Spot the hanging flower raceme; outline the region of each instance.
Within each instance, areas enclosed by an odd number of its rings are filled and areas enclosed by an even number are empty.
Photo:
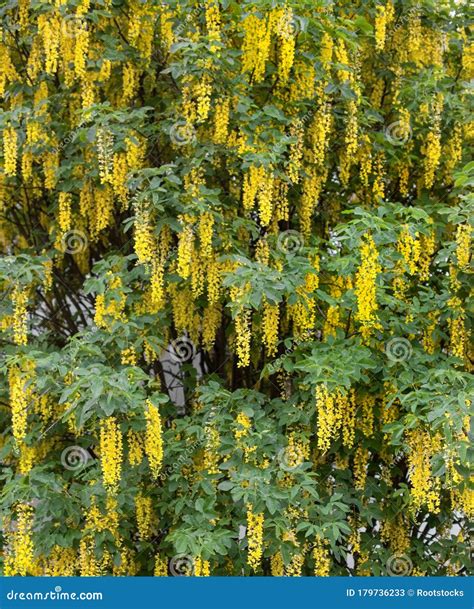
[[[430,189],[433,185],[441,157],[441,145],[440,120],[439,115],[435,115],[433,125],[427,136],[423,149],[424,155],[424,184],[427,189]]]
[[[18,576],[37,575],[37,563],[34,556],[33,535],[33,524],[34,512],[32,506],[24,503],[17,505],[16,514],[16,525],[15,530],[7,534],[7,547],[5,559],[4,572],[5,576]]]
[[[9,395],[12,420],[12,433],[18,446],[22,444],[27,432],[27,424],[28,412],[32,412],[34,396],[35,362],[30,360],[21,366],[17,365],[9,367],[8,372]]]
[[[469,223],[458,225],[456,232],[456,256],[458,267],[462,270],[467,270],[469,265],[471,253],[471,239],[472,229]]]
[[[238,367],[247,367],[250,363],[251,328],[251,310],[244,308],[242,308],[235,318],[236,350],[238,358]]]
[[[161,470],[164,455],[163,448],[162,428],[161,417],[158,408],[148,399],[145,406],[146,429],[145,436],[145,453],[148,459],[150,469],[154,478],[157,478]]]
[[[144,446],[141,434],[131,429],[127,432],[128,454],[128,458],[130,465],[134,466],[138,465],[142,462],[144,454]]]
[[[72,222],[71,206],[72,200],[71,194],[64,192],[59,193],[58,206],[58,222],[61,233],[64,234],[70,230]]]
[[[418,237],[418,233],[415,233],[414,237],[409,233],[408,227],[405,227],[399,238],[397,245],[397,249],[402,256],[408,268],[410,274],[413,275],[418,271],[418,263],[421,253],[421,243]]]
[[[120,275],[108,270],[107,275],[107,299],[105,293],[98,294],[96,298],[94,321],[98,327],[106,329],[110,328],[110,320],[126,322],[125,310],[126,300],[126,296],[123,292],[123,284]]]
[[[281,9],[275,9],[272,16],[273,20],[273,27],[279,41],[278,48],[279,55],[278,66],[278,74],[280,84],[285,84],[290,76],[290,72],[294,62],[295,52],[295,28],[296,22],[294,19],[292,8],[286,6]]]
[[[221,18],[219,4],[218,0],[206,0],[206,9],[205,13],[206,25],[208,33],[208,37],[210,42],[210,48],[211,52],[216,53],[219,49],[221,38]]]
[[[316,387],[317,427],[318,448],[324,451],[328,450],[332,439],[340,426],[340,415],[336,406],[335,396],[325,385],[321,384]]]
[[[12,293],[13,317],[13,338],[16,345],[26,345],[28,341],[27,327],[28,317],[27,304],[28,306],[28,290],[16,285]]]
[[[378,325],[376,312],[378,308],[376,293],[376,281],[378,276],[381,271],[381,267],[378,261],[378,253],[375,244],[371,235],[365,235],[361,241],[360,250],[361,263],[356,273],[355,282],[355,291],[357,299],[357,310],[355,318],[361,324],[361,333],[365,339],[371,334],[373,329]]]
[[[409,477],[411,484],[411,493],[413,506],[413,510],[418,511],[422,506],[426,506],[430,512],[438,513],[440,504],[440,480],[432,476],[431,459],[434,454],[439,451],[441,447],[439,434],[435,436],[431,436],[429,432],[419,428],[407,431],[407,439],[410,450],[408,457],[409,467]]]
[[[153,501],[151,497],[140,494],[135,497],[135,503],[137,526],[140,539],[144,541],[151,538],[155,524],[155,516],[153,508]]]
[[[255,572],[259,570],[263,553],[263,539],[264,517],[263,513],[254,513],[252,504],[247,504],[247,542],[248,546],[247,563],[251,568]]]
[[[272,30],[270,20],[267,16],[260,17],[255,13],[249,13],[243,21],[244,39],[242,46],[242,73],[250,72],[255,83],[261,82],[264,78],[266,65],[270,52]]]
[[[194,246],[194,238],[193,219],[189,217],[184,217],[181,219],[183,228],[178,237],[178,251],[177,255],[178,267],[178,273],[183,279],[187,279],[190,275],[193,258]]]
[[[197,577],[206,577],[210,576],[210,564],[208,560],[204,560],[198,557],[194,561],[194,571],[193,575]]]
[[[113,493],[117,492],[121,477],[122,465],[122,434],[116,418],[112,416],[100,421],[100,458],[104,485],[109,492]]]
[[[217,144],[225,144],[228,138],[228,134],[230,115],[230,101],[228,97],[217,101],[215,108],[214,126],[213,141]]]
[[[325,577],[329,576],[330,571],[331,563],[327,542],[319,537],[315,541],[313,548],[312,555],[314,562],[314,576]]]
[[[15,177],[17,171],[18,139],[16,130],[10,126],[3,130],[4,168],[5,176]]]
[[[266,301],[265,300],[263,310],[262,328],[263,336],[263,341],[265,345],[268,356],[271,357],[275,355],[277,350],[278,342],[279,316],[279,304],[271,304]]]

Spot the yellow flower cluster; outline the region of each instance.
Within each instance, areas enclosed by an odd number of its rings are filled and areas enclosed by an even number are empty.
[[[281,552],[278,552],[272,556],[270,560],[271,574],[272,576],[281,577],[285,575],[284,568],[284,564]]]
[[[410,450],[408,455],[409,471],[409,477],[411,484],[411,490],[412,504],[415,511],[419,510],[422,506],[426,506],[430,512],[438,513],[440,505],[440,480],[432,477],[431,462],[432,455],[440,450],[440,439],[438,436],[432,437],[429,432],[419,428],[407,431],[407,440]]]
[[[193,259],[194,249],[194,233],[192,224],[188,223],[184,223],[183,230],[179,233],[178,248],[178,273],[183,279],[187,279],[190,276]]]
[[[117,492],[121,477],[122,461],[122,434],[116,418],[112,416],[100,421],[100,458],[103,477],[103,483],[107,490],[113,494]]]
[[[421,254],[421,245],[417,232],[414,237],[409,233],[408,227],[404,227],[404,229],[400,235],[397,244],[397,249],[402,256],[408,268],[410,274],[414,275],[418,269],[417,265]]]
[[[369,451],[365,448],[363,446],[359,445],[356,450],[354,457],[353,473],[354,479],[354,485],[356,489],[360,490],[364,490],[367,474],[367,464],[369,455]]]
[[[424,184],[429,190],[433,185],[435,178],[436,172],[438,168],[441,156],[441,148],[439,127],[436,123],[434,127],[428,134],[427,139],[424,149]]]
[[[328,101],[323,97],[321,104],[315,114],[309,129],[309,135],[312,148],[314,162],[320,166],[323,166],[329,143],[329,137],[331,130],[333,121],[331,111],[331,107]]]
[[[37,565],[34,556],[34,551],[32,530],[34,514],[32,506],[24,503],[17,505],[16,514],[16,526],[15,530],[7,535],[7,549],[5,557],[4,576],[24,576],[37,574]]]
[[[151,538],[155,524],[155,515],[153,509],[153,501],[151,497],[138,494],[135,499],[135,504],[137,524],[139,536],[142,541],[144,541]]]
[[[263,541],[264,519],[263,513],[254,513],[252,504],[247,504],[247,542],[248,546],[247,563],[251,568],[255,572],[259,570],[263,553]]]
[[[331,564],[331,560],[326,542],[320,538],[316,538],[313,548],[312,555],[314,562],[314,576],[325,577],[329,576]]]
[[[137,354],[135,348],[133,346],[125,348],[121,352],[121,364],[123,365],[136,366],[137,364]]]
[[[212,426],[208,426],[205,428],[206,438],[206,442],[204,452],[204,468],[209,475],[218,474],[219,472],[219,464],[220,456],[218,451],[220,446],[220,436],[218,430]]]
[[[72,198],[70,193],[60,192],[58,199],[58,222],[60,230],[63,234],[70,230],[72,221],[71,208]]]
[[[456,232],[456,256],[458,267],[462,270],[467,270],[469,265],[471,253],[471,237],[472,229],[469,223],[458,225]]]
[[[235,332],[236,350],[238,358],[238,367],[247,367],[250,363],[251,328],[250,326],[251,320],[251,313],[249,309],[244,309],[238,313],[235,319]]]
[[[237,440],[248,435],[248,432],[252,425],[251,419],[244,413],[240,412],[236,419],[237,428],[234,432],[234,436]]]
[[[216,0],[206,0],[206,9],[205,13],[206,25],[208,32],[208,36],[210,43],[210,48],[211,52],[215,53],[218,51],[221,38],[221,19],[219,6],[219,2]]]
[[[318,448],[325,452],[329,449],[331,440],[335,435],[340,427],[340,413],[337,407],[336,394],[329,391],[326,385],[320,384],[316,386],[317,433],[317,440]]]
[[[294,31],[295,23],[291,7],[285,7],[281,9],[275,9],[272,16],[275,32],[279,38],[278,69],[279,84],[283,84],[287,82],[294,62],[295,52],[295,38]]]
[[[278,342],[279,314],[279,305],[277,304],[272,305],[265,301],[263,309],[262,329],[263,335],[263,340],[268,356],[271,357],[275,355],[277,350]]]
[[[130,429],[127,433],[128,451],[128,458],[130,465],[134,466],[138,465],[142,462],[144,454],[144,450],[142,438],[140,434],[134,430]]]
[[[3,165],[5,174],[7,176],[15,176],[17,169],[17,132],[11,127],[4,129],[3,134],[4,161]]]
[[[303,158],[304,137],[303,122],[298,120],[290,129],[290,136],[297,139],[296,141],[290,145],[288,166],[288,176],[292,183],[296,183],[299,181],[302,158]]]
[[[153,477],[157,478],[161,469],[164,455],[163,448],[162,428],[161,417],[158,408],[149,400],[147,399],[145,411],[146,423],[145,446],[145,451]]]
[[[200,253],[202,257],[206,259],[210,259],[212,255],[212,241],[214,221],[214,216],[210,212],[206,212],[201,214],[199,220],[198,231],[200,243]]]
[[[242,46],[242,73],[251,72],[253,80],[257,83],[264,80],[266,63],[269,57],[271,42],[271,26],[269,17],[264,16],[261,18],[255,13],[251,13],[243,20],[244,38]]]
[[[28,290],[23,288],[23,289],[16,285],[12,293],[13,317],[13,338],[16,345],[26,345],[28,340],[27,331],[27,326],[28,314],[27,310],[28,298]]]
[[[297,467],[310,458],[310,452],[309,443],[304,441],[300,438],[298,438],[295,432],[290,432],[288,440],[288,444],[285,450],[285,464],[290,470]]]
[[[215,109],[215,111],[213,141],[217,144],[225,144],[228,137],[228,133],[230,113],[230,102],[229,98],[224,98],[217,103]]]
[[[151,221],[151,215],[149,210],[145,208],[136,209],[136,219],[134,227],[135,252],[138,258],[138,262],[142,264],[147,264],[152,260],[155,253],[156,247],[153,227]]]
[[[164,267],[162,262],[157,258],[153,258],[151,264],[150,288],[151,294],[151,301],[154,311],[158,311],[163,308],[165,301],[164,272]]]
[[[107,272],[108,290],[119,292],[113,295],[108,294],[108,300],[107,304],[105,294],[98,294],[96,298],[94,321],[98,327],[108,329],[108,322],[107,318],[109,317],[117,321],[125,321],[126,317],[124,312],[126,301],[126,296],[122,292],[123,284],[120,275],[115,275],[110,271]]]
[[[32,382],[34,379],[34,366],[26,365],[24,372],[19,366],[13,366],[8,369],[8,377],[10,400],[10,405],[12,416],[12,433],[18,445],[21,445],[26,435],[27,429],[28,408],[33,398],[33,393]]]
[[[418,270],[419,276],[422,281],[428,281],[430,276],[429,271],[430,269],[431,259],[435,251],[436,247],[435,235],[433,229],[426,235],[421,235],[420,240],[420,254],[418,264]]]
[[[210,576],[210,564],[208,560],[204,560],[198,557],[194,561],[194,571],[193,575],[197,577],[206,577]]]
[[[375,28],[375,45],[377,50],[383,50],[385,46],[386,34],[387,19],[386,10],[386,6],[378,4],[376,7]]]
[[[163,577],[169,576],[168,575],[168,562],[165,557],[161,557],[158,553],[155,558],[154,576]]]
[[[401,513],[394,520],[387,520],[382,523],[380,533],[381,539],[389,544],[392,551],[396,554],[400,555],[405,553],[410,548],[410,528],[409,524],[405,519]]]
[[[452,355],[461,359],[465,358],[466,348],[466,343],[465,312],[461,304],[461,300],[457,297],[453,297],[447,302],[448,306],[452,309],[453,313],[448,320],[448,324],[450,337],[450,351]]]
[[[361,331],[364,338],[370,336],[372,330],[377,324],[377,317],[376,312],[378,307],[376,296],[376,279],[381,270],[378,260],[378,253],[371,235],[365,235],[361,242],[360,253],[361,263],[356,273],[355,282],[355,292],[357,299],[357,310],[355,318],[361,325]]]
[[[110,131],[100,127],[97,131],[97,150],[99,166],[99,174],[102,185],[112,180],[113,160],[113,137]]]

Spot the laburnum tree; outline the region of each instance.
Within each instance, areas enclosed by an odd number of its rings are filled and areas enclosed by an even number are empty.
[[[469,475],[469,415],[473,392],[468,307],[474,164],[468,163],[474,128],[469,115],[474,65],[467,2],[432,0],[347,1],[307,0],[270,1],[10,0],[2,3],[0,38],[1,165],[0,172],[0,323],[2,328],[0,371],[2,563],[5,575],[463,575],[469,571],[468,518],[474,514],[473,487]]]

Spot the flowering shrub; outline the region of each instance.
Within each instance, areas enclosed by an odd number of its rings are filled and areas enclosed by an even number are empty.
[[[474,71],[474,45],[468,40],[467,2],[376,2],[185,0],[17,0],[2,6],[0,82],[2,146],[0,175],[1,329],[0,391],[3,572],[8,575],[303,575],[464,574],[469,566],[467,520],[474,515],[472,482],[469,478],[469,415],[472,393],[468,311],[473,165],[466,165],[474,131],[468,117],[469,83]]]

